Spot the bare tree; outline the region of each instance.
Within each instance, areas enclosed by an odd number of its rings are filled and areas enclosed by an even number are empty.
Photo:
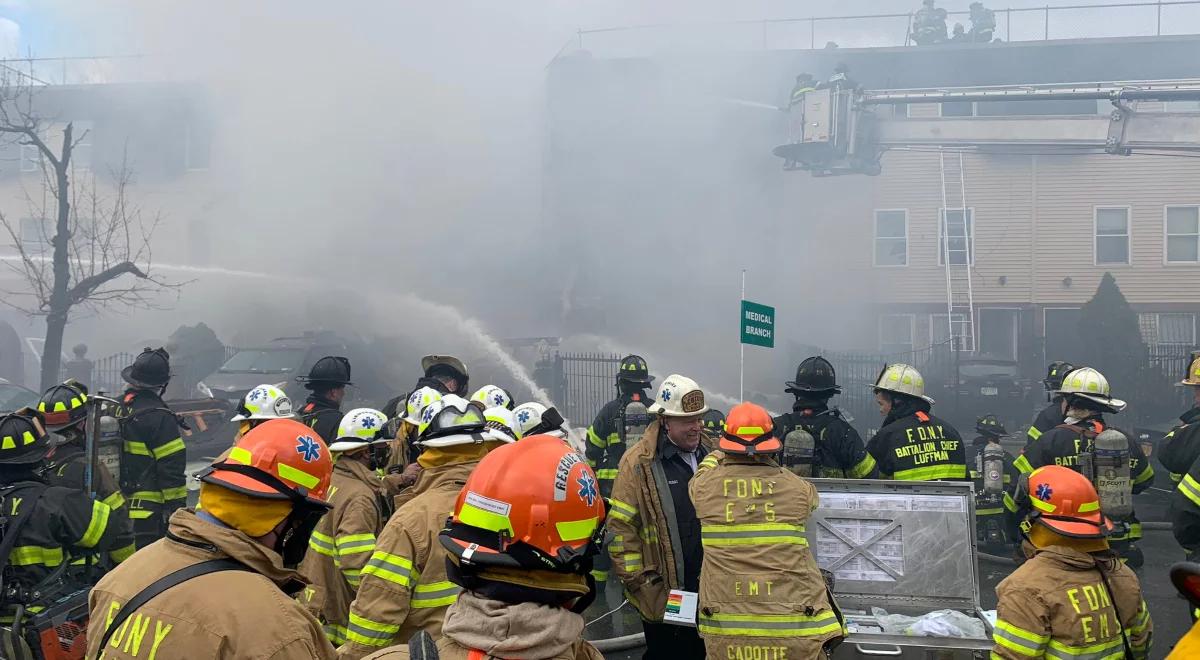
[[[6,292],[4,303],[29,314],[46,316],[46,332],[41,365],[41,386],[43,390],[59,381],[63,334],[72,311],[78,307],[97,313],[104,307],[153,308],[155,293],[178,288],[183,285],[160,279],[151,269],[151,240],[161,219],[157,214],[145,221],[138,206],[130,204],[127,195],[132,177],[124,157],[120,166],[109,173],[108,190],[100,190],[94,176],[84,168],[76,168],[72,156],[87,135],[86,130],[76,137],[74,123],[55,124],[36,112],[34,101],[40,80],[7,67],[0,74],[0,134],[35,152],[42,181],[36,190],[24,189],[25,201],[41,235],[32,241],[9,216],[0,212],[0,224],[10,237],[17,256],[4,262],[24,283],[24,290]],[[57,127],[61,126],[61,139],[57,139]],[[47,227],[53,218],[53,234]],[[45,245],[53,248],[47,256]]]

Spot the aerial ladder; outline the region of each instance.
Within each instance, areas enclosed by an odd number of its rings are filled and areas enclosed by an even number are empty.
[[[807,92],[802,101],[788,108],[788,140],[772,152],[785,160],[785,169],[810,171],[814,176],[881,173],[881,155],[889,150],[934,151],[938,156],[942,201],[939,222],[940,260],[945,268],[948,336],[957,351],[975,351],[976,337],[971,270],[973,266],[973,220],[968,202],[963,154],[1098,154],[1129,155],[1135,153],[1175,154],[1200,151],[1200,112],[1137,112],[1138,101],[1200,100],[1200,79],[879,90],[862,90],[849,84],[843,77],[835,77],[827,87]],[[1110,101],[1112,108],[1108,114],[904,117],[883,109],[900,105],[966,102],[1061,101],[1068,100]]]

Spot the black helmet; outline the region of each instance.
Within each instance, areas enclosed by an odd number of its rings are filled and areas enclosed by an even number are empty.
[[[705,430],[718,436],[724,432],[726,416],[719,410],[710,408],[703,416],[702,420]]]
[[[1061,388],[1064,379],[1066,375],[1077,368],[1077,367],[1066,361],[1055,361],[1048,366],[1047,375],[1043,382],[1045,389],[1052,392]]]
[[[30,408],[24,408],[0,417],[0,464],[20,465],[36,463],[45,458],[48,450],[48,435],[44,425],[44,418],[42,414]]]
[[[650,377],[645,359],[640,356],[632,354],[622,358],[616,378],[619,385],[621,382],[648,387],[651,385],[652,378]]]
[[[348,385],[352,385],[351,378],[351,365],[347,358],[339,356],[325,356],[316,361],[306,377],[297,377],[298,382],[304,383],[306,388],[312,390],[324,387],[336,387]]]
[[[171,377],[170,368],[170,357],[167,351],[163,348],[152,349],[148,347],[134,359],[133,364],[123,369],[121,373],[123,380],[136,387],[155,388],[167,385]]]
[[[995,438],[999,438],[1008,435],[1007,431],[995,414],[987,414],[977,419],[975,430],[982,435]]]
[[[84,421],[87,415],[87,388],[76,380],[70,379],[64,383],[53,386],[44,393],[37,406],[37,410],[43,414],[47,429],[51,431],[59,431],[76,425]]]
[[[801,362],[797,369],[795,380],[786,382],[787,387],[786,392],[795,394],[813,392],[821,392],[836,393],[842,391],[836,382],[836,374],[833,365],[827,360],[819,355],[807,358]]]

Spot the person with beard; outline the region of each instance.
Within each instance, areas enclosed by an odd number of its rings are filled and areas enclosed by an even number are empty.
[[[881,428],[868,443],[867,450],[875,459],[881,476],[886,479],[927,481],[950,480],[969,481],[964,443],[958,431],[947,422],[930,413],[934,400],[924,394],[924,380],[918,370],[909,365],[897,363],[885,366],[873,386],[877,402],[884,419]]]

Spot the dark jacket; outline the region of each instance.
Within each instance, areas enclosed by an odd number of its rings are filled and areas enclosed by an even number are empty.
[[[142,389],[129,389],[122,398],[121,425],[123,452],[120,469],[120,484],[135,527],[152,521],[164,534],[170,514],[186,504],[187,493],[185,472],[186,450],[177,418],[155,391]]]
[[[886,479],[931,481],[936,480],[969,480],[963,439],[952,425],[929,413],[929,404],[915,399],[910,401],[898,401],[884,421],[883,426],[868,443],[867,450],[875,459],[881,476]]]
[[[308,396],[305,405],[301,408],[300,415],[301,421],[318,433],[327,444],[333,442],[337,437],[338,428],[344,416],[338,404],[314,392]]]
[[[1171,506],[1172,529],[1177,542],[1187,550],[1189,561],[1200,561],[1200,459],[1197,459],[1187,470],[1173,494]]]
[[[787,434],[798,427],[802,427],[813,436],[816,442],[812,476],[817,477],[840,478],[876,478],[878,474],[875,460],[866,450],[860,435],[842,416],[837,408],[830,409],[825,402],[796,400],[793,412],[774,418],[775,435],[782,440]]]
[[[1027,446],[1037,440],[1041,435],[1057,426],[1065,421],[1061,408],[1060,397],[1055,397],[1052,402],[1039,412],[1032,425],[1027,432],[1026,445]]]
[[[1175,427],[1168,433],[1160,444],[1158,450],[1158,455],[1161,463],[1170,473],[1172,482],[1178,484],[1183,476],[1200,457],[1200,420],[1200,407],[1196,407],[1180,416],[1181,424]]]
[[[127,526],[123,528],[110,524],[112,510],[106,505],[92,499],[79,490],[47,485],[30,479],[11,483],[11,490],[4,493],[3,505],[5,514],[19,517],[25,508],[33,507],[21,529],[7,562],[5,586],[29,589],[37,585],[62,564],[89,552],[114,550],[131,546],[132,538]],[[4,624],[11,622],[13,613],[8,606],[0,610]],[[35,607],[26,609],[32,612],[40,611],[47,603],[33,601],[25,603]]]
[[[624,422],[624,411],[627,404],[638,399],[648,408],[653,402],[642,390],[630,393],[625,393],[604,405],[587,431],[588,442],[585,446],[585,454],[589,464],[595,470],[602,496],[607,497],[611,494],[613,485],[617,475],[621,459],[629,445],[638,441],[640,437],[622,439]]]
[[[84,449],[74,444],[65,444],[55,448],[48,459],[49,463],[43,477],[49,485],[62,487],[85,492],[85,473],[87,466],[87,455]],[[116,534],[131,537],[132,533],[130,521],[124,498],[117,483],[105,464],[97,462],[94,469],[94,487],[96,498],[113,510],[108,522]],[[115,549],[110,555],[113,562],[120,562],[132,555],[135,549],[131,541],[129,545]]]

